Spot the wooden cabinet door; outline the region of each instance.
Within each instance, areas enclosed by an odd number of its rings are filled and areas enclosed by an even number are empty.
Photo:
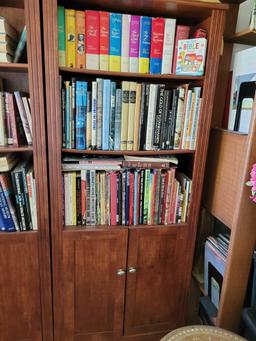
[[[184,313],[184,282],[186,270],[186,265],[184,261],[186,253],[186,246],[187,226],[160,227],[152,228],[148,227],[135,228],[131,228],[129,232],[128,264],[127,277],[126,303],[125,320],[125,330],[125,336],[145,333],[166,331],[179,326],[183,323]]]
[[[25,232],[23,233],[0,233],[0,308],[1,312],[0,317],[0,341],[38,341],[42,340],[41,325],[42,315],[41,317],[40,288],[40,278],[38,252],[38,232]]]
[[[126,228],[118,229],[109,228],[104,230],[63,231],[63,274],[64,324],[62,340],[69,341],[74,340],[81,341],[113,339],[119,339],[123,332],[123,319],[125,287],[126,274],[127,242],[128,232]],[[119,269],[123,269],[124,273],[117,274]]]

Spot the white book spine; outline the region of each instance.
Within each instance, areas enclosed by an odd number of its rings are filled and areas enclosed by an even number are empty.
[[[181,146],[183,150],[185,148],[187,133],[188,126],[189,122],[189,118],[191,113],[191,106],[192,90],[188,90],[186,105],[185,114],[185,118],[183,127],[182,138],[182,142]]]
[[[37,213],[36,196],[36,187],[35,180],[32,175],[32,192],[33,208],[33,218],[34,216],[33,228],[34,230],[38,230]]]
[[[139,58],[137,57],[129,57],[129,71],[134,73],[138,73],[139,67]]]
[[[92,83],[92,131],[91,142],[92,148],[95,148],[97,144],[97,83],[98,82],[94,81]]]
[[[4,93],[0,92],[0,145],[3,146],[7,144],[6,132],[5,119],[5,106],[4,101],[5,103],[4,97]]]
[[[66,226],[70,225],[70,221],[69,208],[69,174],[67,173],[65,174],[64,175],[64,209],[64,222]]]
[[[195,131],[191,146],[191,149],[195,149],[196,147],[197,138],[198,128],[199,116],[200,118],[201,112],[202,100],[200,97],[199,102],[199,106],[197,115],[197,119],[195,125]]]
[[[193,149],[195,138],[196,130],[198,123],[199,112],[200,98],[200,91],[195,90],[195,100],[193,116],[192,123],[191,134],[189,144],[189,148],[192,149]]]
[[[27,97],[22,97],[22,99],[24,106],[28,122],[31,135],[32,136],[33,136],[32,133],[32,121],[31,114],[29,106]]]
[[[103,121],[102,123],[103,115],[103,79],[98,78],[97,80],[96,78],[97,86],[97,111],[96,128],[97,132],[96,134],[97,138],[96,139],[96,143],[97,149],[102,149],[102,127]]]
[[[121,72],[129,72],[129,54],[130,34],[130,25],[131,15],[127,14],[123,14],[122,17],[122,34],[121,57]]]
[[[173,57],[174,45],[175,35],[176,23],[176,19],[165,19],[164,41],[163,50],[162,64],[161,73],[164,74],[171,74],[172,72],[172,65]]]
[[[32,136],[29,127],[29,125],[25,110],[21,97],[20,93],[15,91],[14,93],[15,97],[22,123],[25,133],[25,134],[28,144],[32,144]]]
[[[153,127],[155,120],[156,106],[157,98],[157,94],[158,86],[155,84],[150,84],[149,104],[148,111],[147,127],[146,136],[146,150],[152,150],[153,134]]]
[[[86,54],[86,68],[90,70],[98,70],[100,69],[99,56],[98,54]]]

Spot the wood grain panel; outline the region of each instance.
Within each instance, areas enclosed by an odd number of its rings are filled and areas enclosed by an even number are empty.
[[[127,283],[125,321],[125,335],[161,331],[166,331],[181,325],[183,311],[179,304],[183,294],[184,277],[186,270],[183,264],[188,228],[184,227],[164,227],[148,229],[131,228],[129,232],[128,269],[133,266],[137,271],[134,273],[127,272]]]
[[[0,235],[0,301],[1,312],[0,317],[0,341],[11,341],[15,340],[19,341],[26,340],[37,341],[42,340],[41,327],[41,313],[39,268],[38,245],[38,233],[16,233],[12,234],[8,234]]]
[[[85,231],[76,234],[64,233],[63,258],[63,268],[64,276],[63,281],[64,317],[64,326],[62,339],[79,341],[86,340],[93,340],[98,339],[102,340],[121,337],[123,328],[124,294],[125,296],[125,275],[119,277],[116,273],[118,269],[126,269],[127,229],[115,229],[117,230],[99,231]]]
[[[234,132],[218,129],[213,129],[212,131],[211,138],[205,183],[205,190],[203,203],[209,211],[231,229],[235,212],[234,208],[236,204],[238,195],[237,186],[242,182],[242,166],[245,161],[245,155],[247,140],[247,136]]]

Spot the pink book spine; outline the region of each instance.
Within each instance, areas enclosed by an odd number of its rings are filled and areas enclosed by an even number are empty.
[[[131,16],[130,31],[130,54],[129,52],[130,57],[138,57],[139,55],[139,43],[140,25],[140,16],[133,15]]]
[[[175,45],[174,49],[173,62],[172,73],[176,73],[177,56],[178,50],[178,42],[179,40],[188,39],[190,31],[190,27],[188,26],[181,25],[177,25],[175,40]]]
[[[111,226],[116,225],[117,209],[117,175],[115,172],[111,172],[110,175],[110,198],[111,204],[110,202],[111,207],[110,212],[111,210],[110,216],[110,220]]]

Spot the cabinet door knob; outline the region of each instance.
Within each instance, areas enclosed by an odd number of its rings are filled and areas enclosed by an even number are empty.
[[[118,276],[122,276],[125,275],[126,271],[123,269],[118,269],[116,273]]]
[[[136,273],[137,269],[133,267],[129,267],[128,270],[128,272],[132,274],[135,273]]]

